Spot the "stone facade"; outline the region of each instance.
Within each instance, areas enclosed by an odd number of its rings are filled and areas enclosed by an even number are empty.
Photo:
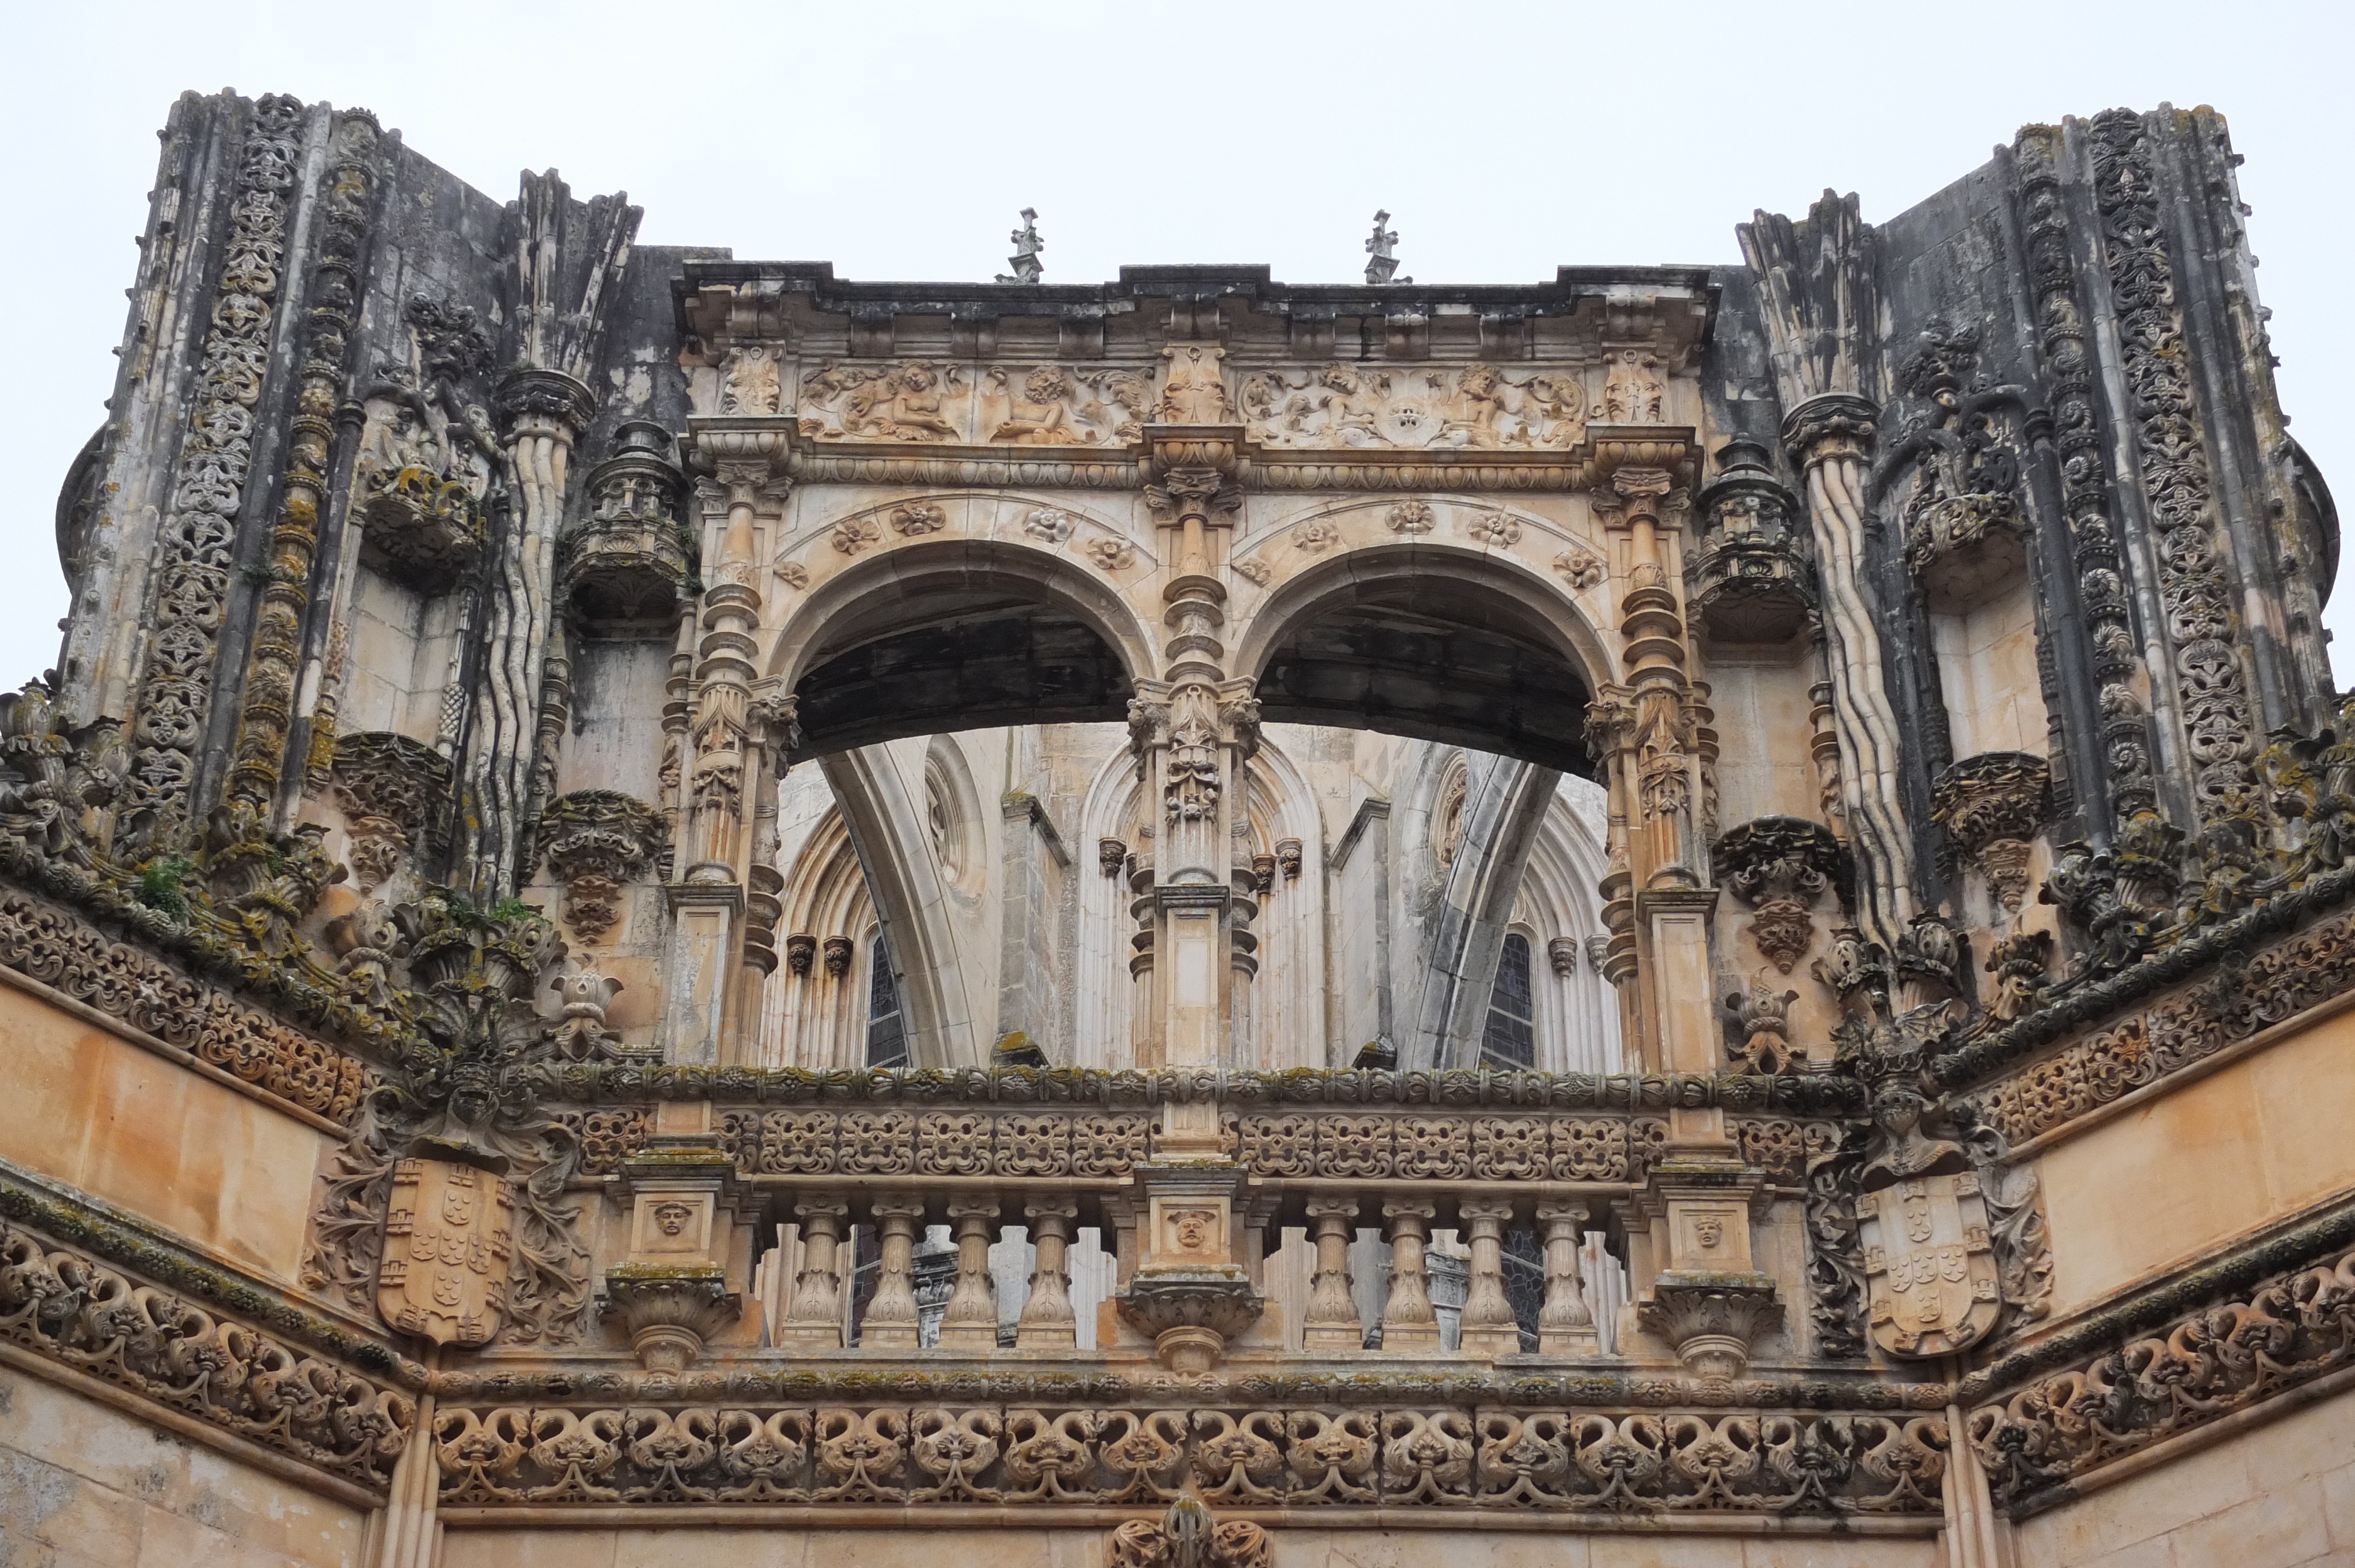
[[[1287,286],[1254,267],[1138,266],[1099,286],[1044,282],[1032,228],[996,283],[878,284],[635,239],[638,209],[532,175],[504,206],[453,180],[358,111],[191,94],[173,110],[111,416],[58,508],[74,606],[58,670],[0,703],[0,1562],[356,1564],[1006,1560],[1092,1568],[1483,1562],[1912,1565],[2342,1561],[2355,1313],[2355,1089],[2342,1062],[2355,964],[2355,710],[2331,689],[2318,615],[2338,552],[2336,514],[2277,407],[2222,120],[2167,110],[2028,128],[1988,165],[1878,228],[1847,197],[1742,227],[1742,267],[1568,269],[1528,287],[1412,283],[1378,220],[1365,286]]]

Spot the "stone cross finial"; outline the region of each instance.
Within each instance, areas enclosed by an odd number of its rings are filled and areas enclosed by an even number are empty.
[[[995,279],[998,283],[1038,283],[1043,275],[1043,265],[1038,254],[1043,249],[1043,241],[1037,230],[1035,221],[1037,215],[1035,209],[1025,207],[1020,212],[1024,226],[1011,233],[1010,239],[1015,250],[1008,262],[1014,270],[1012,275],[1001,274]]]
[[[1363,245],[1369,257],[1365,270],[1366,281],[1369,285],[1393,282],[1412,283],[1412,277],[1396,277],[1399,262],[1394,250],[1399,238],[1396,231],[1384,228],[1391,216],[1386,210],[1378,210],[1374,216],[1372,235]]]

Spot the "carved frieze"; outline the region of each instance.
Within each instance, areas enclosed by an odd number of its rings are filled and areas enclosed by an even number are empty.
[[[2355,1332],[2350,1332],[2348,1280],[2355,1277],[2355,1252],[2348,1251],[2348,1217],[2342,1213],[2267,1243],[2247,1259],[2228,1259],[2066,1332],[2067,1359],[2037,1356],[2019,1370],[2001,1364],[1966,1382],[1962,1392],[1968,1434],[1998,1500],[2017,1506],[2071,1496],[2067,1482],[2128,1455],[2308,1387],[2355,1362]],[[2251,1280],[2247,1262],[2270,1258],[2270,1272]],[[1987,1398],[1990,1383],[2001,1396]]]
[[[1579,371],[1562,368],[1508,372],[1478,362],[1458,368],[1393,369],[1337,363],[1315,369],[1252,372],[1241,380],[1240,400],[1249,432],[1263,446],[1278,449],[1501,450],[1575,448],[1583,440],[1587,396]],[[1657,407],[1657,381],[1652,381],[1652,407]]]
[[[384,1489],[410,1435],[415,1403],[405,1392],[293,1347],[259,1326],[207,1309],[184,1294],[155,1288],[76,1248],[65,1247],[18,1225],[0,1220],[0,1340],[65,1371],[98,1380],[147,1402],[377,1493]]]
[[[1403,1403],[1375,1410],[939,1404],[890,1405],[680,1404],[616,1408],[444,1404],[435,1436],[442,1505],[758,1503],[851,1508],[960,1502],[1021,1508],[1090,1503],[1163,1508],[1188,1496],[1203,1505],[1318,1509],[1369,1504],[1412,1510],[1555,1508],[1572,1513],[1707,1514],[1728,1510],[1830,1519],[1872,1516],[1938,1518],[1946,1432],[1939,1414],[1487,1408]],[[1168,1559],[1172,1568],[1254,1568],[1255,1559],[1219,1556],[1216,1531],[1199,1560]],[[1158,1542],[1132,1531],[1135,1551]]]

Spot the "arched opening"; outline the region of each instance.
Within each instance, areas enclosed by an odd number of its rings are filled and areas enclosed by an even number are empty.
[[[779,663],[797,699],[798,759],[910,736],[1007,726],[1122,721],[1136,671],[1150,662],[1149,644],[1130,624],[1129,611],[1109,588],[1063,559],[954,541],[934,546],[910,546],[838,576],[797,608],[780,644]]]
[[[1392,552],[1374,551],[1295,579],[1259,619],[1270,630],[1255,635],[1258,697],[1266,721],[1360,728],[1471,747],[1588,779],[1597,772],[1583,736],[1593,687],[1564,620],[1575,615],[1550,587],[1532,581],[1486,580],[1511,568],[1458,558],[1452,553],[1407,546]]]

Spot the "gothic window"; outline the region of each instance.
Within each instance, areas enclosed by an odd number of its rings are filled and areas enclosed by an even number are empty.
[[[1517,931],[1505,937],[1481,1044],[1482,1065],[1524,1070],[1534,1066],[1534,1009],[1531,976],[1531,949],[1528,938]]]
[[[870,944],[870,981],[868,1019],[866,1061],[869,1067],[896,1067],[908,1065],[908,1052],[903,1025],[900,1001],[894,982],[890,953],[884,938],[879,932]]]

